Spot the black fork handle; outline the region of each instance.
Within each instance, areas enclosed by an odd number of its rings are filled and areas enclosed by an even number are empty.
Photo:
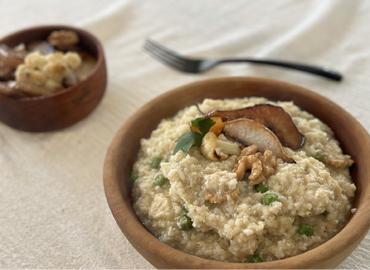
[[[343,77],[341,74],[335,71],[328,69],[327,69],[320,67],[302,64],[299,64],[290,62],[274,60],[262,60],[247,58],[240,58],[238,59],[225,59],[219,60],[218,59],[217,64],[228,63],[251,63],[263,65],[268,65],[282,67],[289,69],[297,70],[313,74],[327,78],[336,81],[341,81]]]

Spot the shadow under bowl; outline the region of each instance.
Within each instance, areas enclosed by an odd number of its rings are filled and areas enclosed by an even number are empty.
[[[230,269],[267,268],[271,269],[288,268],[333,268],[352,252],[366,234],[370,225],[370,139],[365,129],[348,113],[331,101],[313,92],[299,86],[269,79],[240,77],[228,77],[197,82],[178,87],[174,90],[161,95],[146,104],[127,120],[117,133],[112,142],[107,153],[104,166],[104,187],[108,203],[115,219],[121,230],[134,247],[151,263],[158,268],[215,268]],[[353,204],[357,211],[352,215],[344,228],[332,238],[320,245],[299,255],[275,261],[259,263],[231,263],[201,258],[178,250],[158,240],[145,228],[136,215],[132,207],[130,177],[132,167],[140,147],[140,139],[149,137],[151,133],[162,119],[174,116],[179,110],[191,105],[201,102],[206,98],[220,99],[258,96],[267,98],[271,100],[292,101],[302,109],[309,112],[331,127],[345,152],[352,156],[355,162],[351,169],[351,174],[357,187]]]

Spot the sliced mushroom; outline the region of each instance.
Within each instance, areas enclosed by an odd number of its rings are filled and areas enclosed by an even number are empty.
[[[37,41],[33,42],[30,42],[27,46],[27,47],[30,52],[34,52],[36,51],[40,52],[40,53],[45,55],[50,54],[55,52],[55,50],[53,46],[48,42],[44,41]]]
[[[21,97],[28,96],[16,87],[16,85],[15,81],[10,81],[4,82],[0,81],[0,94],[13,97]]]
[[[291,158],[287,157],[279,140],[275,134],[265,126],[258,121],[244,118],[234,120],[225,122],[224,132],[227,136],[232,138],[246,145],[250,145],[255,144],[260,152],[264,152],[266,150],[271,150],[274,155],[288,162],[292,162]]]
[[[235,110],[221,111],[214,111],[209,113],[207,117],[221,117],[225,121],[229,121],[234,120],[240,118],[246,118],[255,120],[261,123],[267,127],[275,133],[280,140],[283,145],[291,148],[295,150],[303,146],[304,142],[304,137],[298,130],[289,114],[281,107],[268,104],[260,104],[253,106]]]
[[[354,162],[351,158],[340,159],[336,158],[327,158],[329,159],[325,159],[324,162],[325,164],[337,169],[342,169],[351,167]]]
[[[14,72],[18,66],[19,65],[24,62],[24,57],[25,53],[23,53],[23,51],[16,50],[7,46],[8,45],[1,44],[0,47],[0,79],[3,80],[12,80],[14,77]]]
[[[15,87],[15,83],[13,80],[11,84],[7,82],[4,82],[0,81],[0,94],[9,95],[9,96],[13,95],[15,89],[14,85]]]

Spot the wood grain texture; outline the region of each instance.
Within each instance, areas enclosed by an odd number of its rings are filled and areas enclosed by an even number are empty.
[[[368,165],[370,161],[370,139],[365,129],[349,114],[336,104],[321,96],[301,87],[273,80],[242,77],[225,78],[213,79],[185,85],[158,97],[146,104],[133,115],[117,133],[107,153],[104,168],[104,187],[109,205],[118,225],[127,238],[138,251],[150,262],[158,268],[222,268],[226,269],[239,268],[331,268],[336,266],[349,255],[365,235],[370,225],[370,169]],[[273,100],[292,101],[301,108],[313,114],[331,127],[340,143],[343,150],[354,158],[355,164],[351,169],[351,173],[357,187],[354,204],[358,211],[350,219],[346,226],[335,236],[320,246],[297,256],[277,261],[254,264],[227,263],[209,260],[190,255],[175,249],[161,242],[149,233],[136,217],[131,205],[129,176],[138,151],[140,146],[140,139],[150,136],[151,132],[163,118],[170,117],[183,108],[201,101],[206,98],[234,98],[248,96],[261,96]]]
[[[78,35],[80,39],[79,46],[93,55],[97,60],[96,66],[91,75],[85,80],[74,86],[61,90],[54,94],[46,96],[17,98],[7,96],[0,94],[0,120],[10,126],[21,130],[37,132],[61,129],[69,126],[79,121],[87,116],[97,105],[103,96],[107,82],[107,72],[103,48],[100,42],[93,35],[86,31],[81,29],[62,25],[52,25],[48,26],[41,26],[30,28],[16,32],[7,36],[0,40],[0,43],[4,43],[10,46],[15,46],[21,43],[28,43],[32,41],[45,40],[52,31],[62,29],[75,31]]]

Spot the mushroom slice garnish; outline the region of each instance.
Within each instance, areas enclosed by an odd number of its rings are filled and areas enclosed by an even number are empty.
[[[245,145],[250,145],[254,144],[258,147],[258,151],[263,152],[266,150],[271,150],[274,155],[288,162],[294,161],[291,158],[287,157],[279,140],[275,134],[265,126],[257,121],[244,118],[240,118],[242,119],[238,119],[226,122],[225,123],[224,131],[225,135],[238,141]]]
[[[215,111],[208,113],[207,117],[221,117],[225,121],[229,121],[234,120],[240,118],[246,118],[258,121],[267,127],[274,132],[284,146],[289,147],[295,150],[301,147],[304,143],[304,137],[299,131],[295,125],[291,117],[283,108],[269,104],[261,104],[253,106],[235,110],[221,111]]]

